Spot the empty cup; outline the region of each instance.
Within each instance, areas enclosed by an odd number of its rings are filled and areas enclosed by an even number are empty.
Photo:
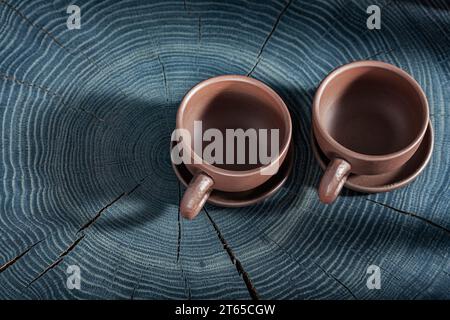
[[[377,61],[358,61],[343,66],[330,73],[321,83],[314,98],[312,115],[313,131],[319,146],[330,162],[321,180],[318,192],[320,200],[325,203],[331,203],[336,199],[349,174],[371,175],[384,173],[399,168],[409,160],[418,148],[427,130],[429,115],[427,99],[419,84],[406,72],[392,65]]]

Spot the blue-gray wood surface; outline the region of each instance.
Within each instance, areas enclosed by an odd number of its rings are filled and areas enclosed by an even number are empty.
[[[450,4],[446,1],[301,1],[221,1],[217,0],[121,1],[37,1],[1,0],[0,5],[0,298],[48,299],[101,298],[113,299],[266,298],[307,299],[450,298],[450,110]],[[280,192],[261,204],[237,209],[209,206],[193,221],[180,219],[178,205],[183,190],[171,169],[169,154],[170,133],[174,128],[176,110],[184,94],[199,81],[221,74],[245,74],[268,83],[285,99],[294,121],[295,165],[291,178]],[[395,64],[414,76],[428,95],[435,134],[434,154],[428,167],[413,183],[395,192],[367,195],[345,190],[339,200],[328,206],[320,204],[315,190],[322,173],[312,154],[309,140],[312,98],[320,80],[335,67],[359,59],[375,59]],[[372,3],[381,6],[382,30],[366,29],[367,9]],[[66,7],[72,3],[81,6],[81,30],[68,30]],[[369,290],[366,285],[368,265],[381,267],[381,290]],[[67,289],[68,265],[78,265],[81,270],[81,289]]]

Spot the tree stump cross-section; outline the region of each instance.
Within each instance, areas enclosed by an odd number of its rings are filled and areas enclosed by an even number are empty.
[[[0,299],[409,299],[450,298],[450,115],[450,7],[447,1],[327,1],[323,0],[231,1],[176,0],[170,1],[77,1],[81,11],[81,29],[68,29],[66,9],[70,0],[36,1],[1,0],[0,5]],[[293,118],[295,162],[291,176],[280,192],[261,204],[235,209],[208,206],[193,222],[180,218],[178,204],[184,191],[171,168],[169,146],[177,109],[185,93],[199,81],[222,74],[243,74],[265,82],[281,94]],[[434,154],[427,168],[413,183],[399,190],[381,194],[363,194],[346,190],[332,206],[319,203],[316,190],[322,172],[313,156],[310,143],[311,103],[318,84],[331,70],[345,63],[365,59],[381,60],[403,68],[419,82],[428,97],[435,136]],[[381,30],[368,30],[366,8],[374,3],[381,8]],[[369,289],[366,284],[369,265],[380,267],[381,289]],[[80,288],[68,288],[71,266],[80,267]]]

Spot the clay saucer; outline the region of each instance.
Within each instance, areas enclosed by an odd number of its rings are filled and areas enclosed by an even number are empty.
[[[433,130],[430,121],[428,127],[422,142],[417,151],[407,163],[398,169],[387,173],[376,175],[355,175],[351,174],[348,178],[344,186],[349,189],[360,192],[367,193],[378,193],[391,191],[402,187],[413,181],[424,169],[428,163],[431,157],[433,147],[434,137]],[[315,137],[311,133],[312,146],[313,152],[322,169],[324,170],[328,164],[329,160],[323,153],[318,146]]]
[[[218,206],[227,207],[239,207],[248,206],[262,201],[269,197],[279,190],[286,181],[292,169],[294,161],[293,148],[291,146],[285,160],[279,169],[277,174],[272,177],[262,185],[254,189],[243,192],[227,192],[216,190],[212,192],[207,202]],[[193,176],[187,169],[184,164],[176,165],[172,163],[172,166],[179,180],[186,186],[188,185]]]

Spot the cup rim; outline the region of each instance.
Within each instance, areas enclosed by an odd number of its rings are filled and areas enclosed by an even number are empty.
[[[210,85],[220,82],[228,81],[239,82],[244,82],[255,86],[269,94],[278,104],[282,111],[282,116],[284,120],[286,133],[283,139],[284,144],[282,149],[277,158],[272,161],[268,164],[249,170],[244,170],[240,171],[224,169],[203,161],[202,157],[196,154],[192,147],[184,141],[180,142],[184,145],[184,148],[189,148],[191,152],[191,160],[194,160],[189,166],[195,166],[199,168],[204,168],[206,172],[211,172],[218,175],[227,176],[240,177],[251,176],[274,165],[281,165],[280,160],[285,158],[290,146],[292,138],[292,122],[289,110],[281,97],[270,87],[261,81],[246,76],[230,74],[232,75],[225,75],[217,76],[201,81],[189,90],[182,100],[176,116],[176,128],[185,128],[183,125],[183,118],[189,101],[198,91]],[[202,162],[197,164],[195,160]]]
[[[323,79],[316,92],[313,101],[313,128],[340,154],[346,155],[358,160],[383,161],[395,159],[411,151],[421,141],[425,134],[428,126],[429,118],[429,105],[425,94],[422,88],[412,76],[405,71],[394,65],[380,61],[370,60],[361,60],[359,61],[354,61],[336,68]],[[418,135],[414,138],[410,144],[398,151],[381,155],[373,155],[356,152],[344,146],[335,140],[323,126],[319,115],[319,106],[323,93],[330,81],[340,74],[352,69],[361,67],[366,67],[379,68],[390,71],[398,75],[410,83],[419,95],[421,101],[422,111],[424,115],[424,120]]]

